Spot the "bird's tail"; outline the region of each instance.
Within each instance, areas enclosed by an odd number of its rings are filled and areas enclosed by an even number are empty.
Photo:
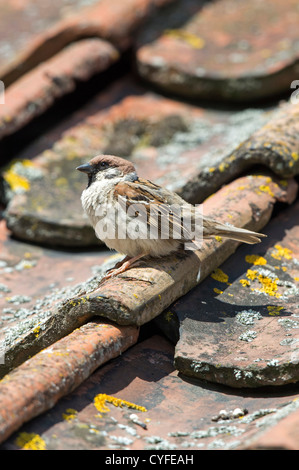
[[[262,238],[266,237],[266,235],[248,230],[232,226],[233,225],[227,225],[214,221],[210,225],[208,222],[208,227],[204,227],[204,238],[209,238],[212,236],[221,236],[221,237],[241,242],[245,243],[250,244],[260,243]]]

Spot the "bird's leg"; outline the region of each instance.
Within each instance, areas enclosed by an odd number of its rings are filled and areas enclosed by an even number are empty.
[[[145,253],[131,258],[127,256],[120,262],[116,264],[116,267],[109,270],[107,274],[101,279],[101,283],[102,282],[108,279],[124,272],[127,270],[140,259],[148,255],[148,253]]]
[[[130,260],[130,257],[129,256],[125,256],[125,258],[124,258],[120,261],[115,264],[113,268],[111,268],[106,272],[109,273],[111,271],[115,271],[113,270],[117,269],[123,265],[123,263],[124,263]]]

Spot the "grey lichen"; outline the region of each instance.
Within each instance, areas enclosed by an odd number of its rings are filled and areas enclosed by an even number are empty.
[[[256,320],[260,320],[262,319],[262,315],[258,312],[255,311],[251,309],[247,309],[249,310],[244,310],[240,312],[236,315],[236,321],[241,324],[246,326],[254,324]]]
[[[257,332],[253,330],[248,330],[240,335],[239,338],[242,341],[250,342],[254,340],[257,336]]]
[[[200,439],[210,437],[214,437],[223,434],[233,436],[237,436],[243,433],[245,431],[244,430],[236,426],[227,425],[224,425],[220,426],[214,426],[209,428],[209,429],[201,431],[195,431],[190,434],[190,437],[196,439]]]

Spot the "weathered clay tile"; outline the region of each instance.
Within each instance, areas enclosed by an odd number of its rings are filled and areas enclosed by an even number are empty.
[[[116,458],[118,450],[149,450],[152,455],[159,451],[185,450],[188,456],[194,455],[193,465],[196,460],[195,451],[216,449],[223,450],[238,448],[247,441],[256,437],[262,442],[261,434],[271,432],[272,423],[283,424],[283,416],[290,420],[299,394],[296,388],[285,390],[281,388],[280,393],[272,394],[266,391],[258,393],[238,392],[231,393],[227,387],[216,387],[200,381],[182,380],[173,367],[173,346],[161,336],[156,335],[135,345],[118,358],[104,365],[96,371],[72,393],[61,399],[52,409],[21,427],[2,444],[1,450],[29,449],[34,450],[113,450]],[[298,444],[298,437],[295,432],[291,439]]]
[[[133,267],[128,271],[101,284],[97,278],[83,284],[76,287],[75,291],[62,291],[55,299],[55,304],[47,308],[46,314],[32,316],[32,322],[27,330],[17,338],[12,338],[6,348],[6,368],[16,365],[30,355],[51,344],[59,338],[67,334],[93,316],[99,315],[122,325],[134,324],[139,326],[155,318],[177,299],[185,294],[205,278],[235,251],[238,243],[227,240],[222,243],[215,239],[204,242],[201,251],[183,251],[171,257],[140,263],[139,267]],[[285,182],[281,185],[267,176],[259,175],[252,175],[235,180],[207,200],[203,207],[204,213],[235,225],[259,231],[266,225],[270,218],[276,201],[293,202],[298,187],[294,181]],[[35,336],[35,329],[38,325],[39,334]]]
[[[271,220],[265,232],[269,237],[260,245],[240,247],[234,255],[216,270],[197,288],[181,299],[168,310],[167,318],[177,314],[180,327],[175,357],[176,368],[184,374],[236,387],[255,387],[271,385],[277,386],[298,381],[299,342],[298,329],[299,260],[298,247],[299,231],[298,202]]]
[[[3,78],[5,72],[16,66],[18,62],[22,69],[22,65],[18,61],[18,57],[36,36],[42,33],[58,21],[63,19],[76,11],[81,10],[86,0],[74,0],[69,4],[60,0],[43,0],[43,2],[37,2],[33,0],[25,0],[19,1],[1,2],[0,7],[0,54],[1,58],[0,71],[0,77]],[[95,3],[99,0],[88,0],[89,4]],[[6,88],[10,83],[10,81],[5,79]]]
[[[109,360],[118,356],[138,340],[138,328],[131,326],[116,326],[99,320],[95,320],[77,329],[73,333],[57,342],[49,348],[43,350],[6,376],[0,383],[0,399],[1,403],[0,420],[0,441],[5,440],[12,432],[20,427],[25,422],[49,409],[63,396],[71,392],[80,384],[98,367]],[[35,332],[38,336],[38,328]]]
[[[246,450],[298,450],[299,445],[298,440],[299,414],[296,397],[293,402],[288,405],[289,410],[281,409],[277,420],[275,415],[268,429],[261,432],[244,441],[239,447],[239,449]]]
[[[112,2],[109,0],[101,0],[93,5],[74,11],[65,18],[57,22],[51,27],[46,28],[31,41],[18,55],[15,60],[0,68],[0,77],[7,86],[38,65],[45,60],[47,60],[68,45],[83,38],[87,38],[96,37],[106,39],[122,51],[130,47],[135,37],[137,28],[141,26],[145,19],[155,11],[174,0],[124,0],[121,2]]]
[[[193,178],[188,181],[183,190],[188,198],[189,192],[193,198],[198,199],[202,194],[207,195],[207,190],[215,189],[230,179],[234,178],[242,172],[248,171],[256,165],[266,167],[281,177],[286,178],[297,175],[299,171],[299,155],[298,151],[299,147],[299,103],[294,104],[290,103],[286,103],[277,109],[268,121],[252,134],[249,138],[245,138],[243,143],[236,146],[223,157],[216,165],[204,168]],[[211,160],[212,165],[215,163]]]
[[[86,81],[96,74],[109,68],[109,66],[117,61],[119,57],[118,51],[108,42],[98,39],[91,38],[82,40],[68,46],[53,57],[39,65],[31,72],[25,75],[5,91],[5,103],[0,108],[0,139],[13,134],[24,126],[47,110],[61,97],[75,90],[77,82]]]
[[[258,0],[240,4],[239,0],[222,0],[215,2],[206,2],[200,11],[196,11],[191,17],[177,27],[167,26],[167,17],[163,25],[164,29],[159,36],[150,41],[151,25],[144,34],[145,38],[140,37],[140,46],[137,50],[137,66],[140,75],[148,81],[163,89],[184,96],[214,100],[243,101],[248,102],[253,99],[261,99],[290,90],[291,82],[297,79],[298,69],[299,38],[297,25],[299,16],[297,0],[280,1]],[[185,2],[181,1],[178,8],[184,10]],[[155,20],[152,27],[155,31]]]
[[[235,157],[242,167],[242,161],[249,161],[253,164],[256,163],[268,167],[275,173],[283,177],[289,177],[299,174],[299,102],[295,103],[290,102],[282,107],[267,123],[258,130],[237,149]]]

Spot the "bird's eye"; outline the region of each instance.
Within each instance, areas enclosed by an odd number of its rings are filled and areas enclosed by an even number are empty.
[[[101,162],[101,167],[106,167],[107,166],[106,162]]]

